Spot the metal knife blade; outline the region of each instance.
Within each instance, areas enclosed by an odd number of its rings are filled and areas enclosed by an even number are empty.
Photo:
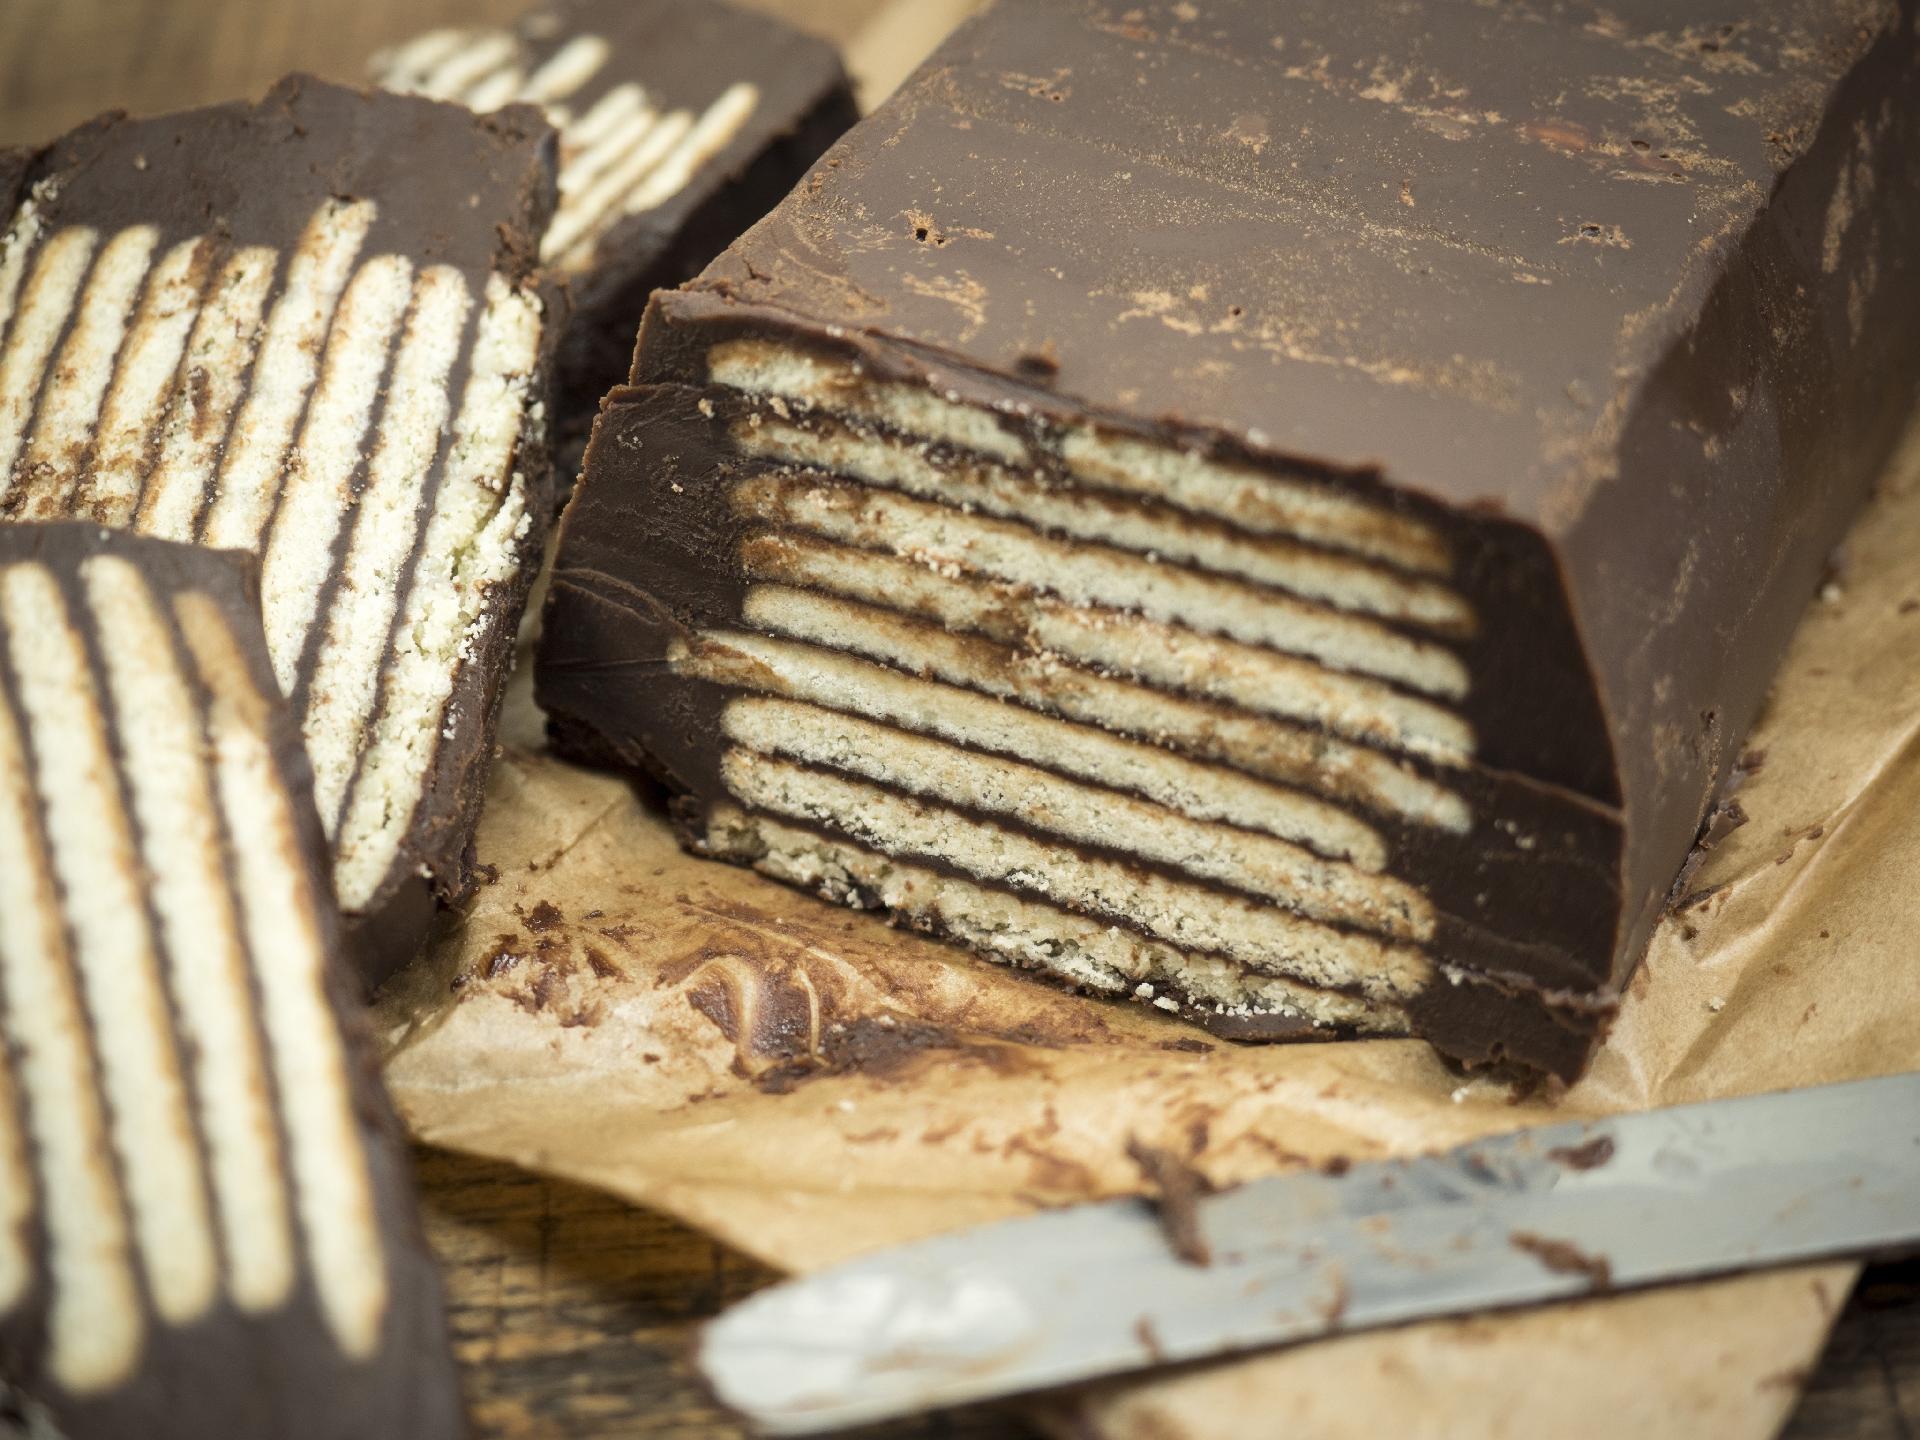
[[[898,1247],[758,1293],[709,1324],[697,1363],[721,1400],[768,1434],[807,1434],[1147,1368],[1429,1317],[1536,1303],[1724,1272],[1920,1244],[1920,1073],[1515,1132],[1428,1157],[1360,1164],[1337,1176],[1309,1172],[1266,1179],[1198,1201],[1198,1224],[1213,1258],[1203,1267],[1179,1259],[1150,1204],[1132,1198],[1052,1211]]]

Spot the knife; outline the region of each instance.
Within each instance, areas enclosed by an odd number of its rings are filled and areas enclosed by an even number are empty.
[[[1177,1228],[1148,1201],[1129,1198],[1050,1211],[903,1245],[761,1291],[711,1322],[702,1333],[697,1364],[720,1400],[767,1434],[804,1435],[1143,1369],[1437,1316],[1525,1305],[1740,1270],[1920,1245],[1920,1072],[1521,1131],[1429,1156],[1355,1164],[1340,1175],[1312,1172],[1268,1178],[1197,1200]],[[1168,1241],[1174,1228],[1203,1240],[1209,1263],[1184,1261]]]

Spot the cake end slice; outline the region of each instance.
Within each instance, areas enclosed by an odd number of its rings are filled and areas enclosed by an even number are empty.
[[[0,526],[0,957],[0,1381],[31,1435],[270,1436],[301,1440],[396,1434],[451,1440],[465,1432],[437,1270],[420,1232],[404,1141],[383,1094],[328,876],[329,863],[300,734],[279,692],[260,620],[257,574],[247,557],[65,522]]]
[[[563,479],[572,481],[601,397],[627,376],[641,315],[651,292],[689,279],[779,200],[856,117],[850,86],[833,47],[771,18],[710,0],[555,0],[533,9],[508,28],[445,28],[427,32],[374,57],[369,75],[383,87],[467,104],[482,112],[515,102],[539,105],[560,131],[559,206],[542,242],[542,261],[570,285],[573,307],[558,351],[558,434]]]
[[[461,895],[470,880],[469,848],[517,624],[552,510],[547,388],[556,317],[537,270],[537,247],[554,204],[553,133],[535,110],[519,105],[480,118],[457,106],[289,77],[262,99],[147,119],[107,115],[29,156],[0,241],[0,521],[71,519],[258,554],[268,651],[307,745],[340,902],[366,940],[372,980],[416,951],[437,901]]]

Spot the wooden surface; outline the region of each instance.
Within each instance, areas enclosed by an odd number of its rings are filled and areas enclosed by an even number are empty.
[[[774,1278],[772,1273],[671,1220],[632,1208],[595,1191],[534,1177],[509,1166],[424,1149],[417,1154],[429,1238],[445,1264],[453,1307],[452,1324],[477,1440],[732,1440],[748,1433],[714,1406],[693,1376],[688,1360],[697,1323]],[[987,1413],[956,1419],[936,1417],[862,1431],[863,1440],[1025,1440],[1032,1433],[1010,1416]]]
[[[445,1263],[454,1312],[453,1326],[478,1440],[743,1440],[748,1432],[713,1406],[686,1363],[699,1322],[775,1277],[696,1232],[593,1191],[532,1176],[505,1165],[424,1149],[417,1152],[429,1238]],[[1785,1434],[1788,1440],[1916,1440],[1920,1435],[1920,1260],[1871,1268],[1850,1302]],[[960,1419],[937,1417],[860,1432],[862,1440],[1026,1440],[1035,1433],[1006,1413],[980,1413]]]
[[[598,1194],[493,1164],[423,1149],[418,1158],[430,1238],[446,1264],[455,1330],[478,1440],[720,1440],[744,1433],[702,1394],[685,1361],[698,1322],[772,1277],[697,1233]],[[257,93],[290,68],[354,80],[371,50],[434,24],[495,22],[518,12],[524,0],[0,0],[0,144],[39,141],[106,108],[150,111]],[[1920,1261],[1874,1268],[1858,1288],[1786,1434],[1797,1440],[1920,1440]],[[899,8],[870,31],[886,0],[744,0],[840,40],[899,58],[906,26]],[[956,1420],[939,1417],[871,1432],[872,1440],[1014,1440],[1030,1433],[1010,1416],[987,1414]],[[938,6],[957,15],[971,0],[895,0],[896,6]]]

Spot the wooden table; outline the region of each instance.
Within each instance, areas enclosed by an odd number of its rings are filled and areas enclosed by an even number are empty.
[[[447,1265],[456,1336],[478,1440],[744,1440],[747,1432],[706,1397],[686,1362],[698,1323],[774,1276],[678,1223],[586,1189],[526,1174],[509,1166],[423,1149],[418,1154],[430,1238]],[[1920,1260],[1871,1268],[1843,1313],[1825,1356],[1786,1432],[1787,1440],[1909,1440],[1920,1434]],[[1033,1433],[1011,1415],[983,1414],[956,1420],[939,1417],[862,1432],[863,1440],[1022,1440]]]
[[[696,1326],[728,1303],[775,1279],[773,1273],[678,1223],[587,1189],[534,1176],[507,1165],[423,1149],[417,1155],[430,1239],[447,1266],[456,1349],[462,1363],[477,1440],[728,1440],[748,1434],[706,1396],[687,1364]],[[1023,1440],[1032,1433],[1010,1416],[986,1414],[960,1421],[938,1417],[861,1432],[867,1440]]]
[[[629,1440],[633,1437],[714,1440],[745,1434],[705,1397],[685,1361],[697,1323],[771,1278],[770,1273],[683,1226],[588,1190],[444,1152],[423,1150],[417,1155],[430,1237],[447,1266],[454,1330],[479,1440]],[[523,9],[524,0],[0,0],[0,145],[41,140],[107,107],[151,111],[259,92],[290,68],[354,80],[372,50],[434,24],[499,22]],[[1794,1440],[1916,1440],[1920,1435],[1920,1261],[1871,1268],[1852,1299],[1787,1433]],[[879,16],[888,0],[743,0],[847,43]],[[986,1414],[959,1420],[937,1417],[871,1432],[871,1440],[1010,1440],[1030,1433],[1011,1416]],[[898,5],[954,9],[954,0],[895,0]],[[898,47],[902,23],[883,23],[885,45]]]

